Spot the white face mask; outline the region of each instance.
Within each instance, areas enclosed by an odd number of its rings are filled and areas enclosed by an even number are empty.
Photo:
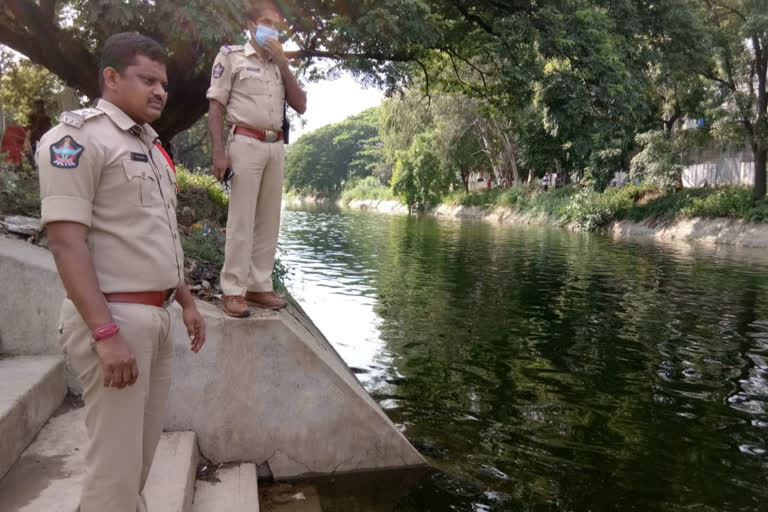
[[[258,25],[256,30],[251,32],[253,38],[260,47],[265,47],[266,43],[268,39],[279,39],[279,32],[273,28],[267,27],[262,25]]]

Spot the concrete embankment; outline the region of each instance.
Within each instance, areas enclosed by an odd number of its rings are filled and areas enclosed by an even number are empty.
[[[207,344],[197,356],[191,352],[178,307],[172,306],[174,355],[173,376],[165,427],[172,431],[196,432],[201,454],[213,463],[244,462],[259,464],[277,478],[340,473],[424,465],[425,461],[366,392],[324,336],[295,302],[282,312],[260,311],[248,319],[231,319],[210,304],[198,301],[198,306],[207,323]],[[51,254],[46,250],[27,243],[0,237],[0,281],[4,290],[0,297],[0,357],[56,355],[61,353],[57,337],[59,310],[64,294]],[[77,392],[78,383],[68,371],[69,388]]]
[[[671,221],[648,221],[639,223],[626,221],[617,221],[604,228],[604,232],[616,238],[639,237],[653,239],[664,242],[681,241],[713,246],[717,245],[756,248],[768,248],[768,224],[751,223],[743,220],[720,218],[690,218]],[[450,219],[475,219],[498,224],[522,225],[546,224],[573,230],[580,229],[574,224],[566,224],[560,219],[551,217],[528,215],[504,208],[491,209],[479,207],[441,205],[426,212],[432,216]],[[407,206],[395,201],[358,200],[349,203],[348,208],[364,211],[373,211],[390,214],[408,214]]]

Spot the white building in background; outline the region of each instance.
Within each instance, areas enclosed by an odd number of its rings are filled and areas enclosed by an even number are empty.
[[[486,169],[476,169],[471,172],[469,176],[468,185],[469,191],[480,191],[488,189],[488,182],[491,178],[491,172]]]
[[[694,188],[707,186],[730,185],[744,185],[749,186],[754,184],[754,176],[755,168],[754,155],[750,149],[746,148],[740,150],[704,150],[695,155],[690,155],[691,160],[698,162],[686,167],[683,172],[683,187],[688,188]]]

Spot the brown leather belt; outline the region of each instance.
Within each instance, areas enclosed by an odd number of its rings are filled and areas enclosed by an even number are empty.
[[[260,141],[270,143],[278,142],[283,140],[283,134],[282,130],[260,130],[254,129],[240,125],[237,125],[234,130],[234,135],[242,135],[260,140]]]
[[[104,295],[107,302],[139,304],[158,307],[164,307],[173,294],[174,290],[167,290],[163,291],[135,292],[105,293]]]

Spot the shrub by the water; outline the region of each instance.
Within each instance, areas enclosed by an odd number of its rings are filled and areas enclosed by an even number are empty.
[[[395,200],[395,197],[390,188],[382,185],[377,177],[373,176],[369,176],[362,179],[355,179],[348,182],[345,186],[341,196],[341,200],[343,204],[348,204],[353,200]]]
[[[193,172],[178,163],[176,175],[177,183],[179,187],[178,202],[179,212],[185,207],[192,208],[194,220],[210,220],[222,226],[226,224],[229,198],[223,186],[210,174],[197,169]]]
[[[40,199],[39,180],[37,171],[31,163],[26,160],[19,168],[3,162],[3,154],[0,154],[0,213],[36,217],[40,217]]]

